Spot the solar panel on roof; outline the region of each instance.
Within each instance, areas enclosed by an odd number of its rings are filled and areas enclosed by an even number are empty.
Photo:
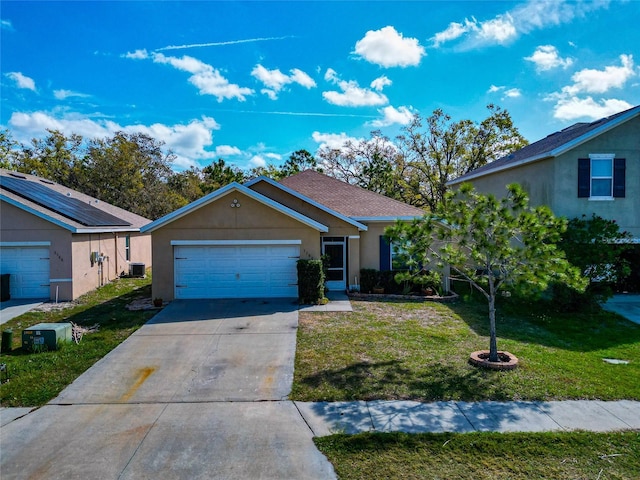
[[[5,176],[0,176],[0,185],[4,188],[43,207],[47,208],[79,223],[85,226],[99,227],[104,226],[130,226],[131,223],[92,206],[76,198],[66,196],[49,188],[44,185],[38,183]]]

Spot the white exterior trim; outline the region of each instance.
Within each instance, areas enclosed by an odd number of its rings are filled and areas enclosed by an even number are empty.
[[[333,210],[292,189],[281,184],[270,178],[264,176],[260,176],[243,184],[249,188],[260,181],[264,181],[275,187],[280,189],[285,192],[306,202],[317,208],[338,218],[356,227],[362,231],[367,231],[368,227],[360,223],[353,218],[348,217]]]
[[[588,132],[554,149],[535,156],[523,159],[516,162],[504,164],[502,166],[480,172],[475,174],[471,173],[467,175],[461,180],[457,178],[446,183],[447,186],[451,186],[488,175],[513,168],[547,158],[554,158],[614,128],[623,123],[640,115],[640,107],[635,107],[625,114],[612,121],[607,122],[603,125]]]
[[[25,242],[0,242],[0,247],[50,247],[52,242],[46,241],[27,241]]]
[[[138,228],[126,227],[102,228],[88,227],[89,228],[80,227],[76,227],[58,219],[54,218],[19,201],[1,194],[0,195],[0,200],[4,201],[24,211],[56,225],[71,232],[80,234],[85,233],[101,233],[124,232],[132,232],[136,233],[140,231]]]
[[[139,230],[142,232],[152,232],[159,228],[185,216],[201,207],[213,202],[233,191],[237,191],[294,219],[321,232],[328,232],[328,227],[287,207],[264,196],[236,182],[233,182],[163,217],[144,226]]]
[[[173,246],[226,246],[249,245],[302,245],[302,240],[173,240],[169,243]]]
[[[72,232],[76,233],[76,227],[54,218],[46,214],[28,206],[23,204],[23,203],[8,197],[4,195],[0,194],[0,200],[4,201],[20,209],[56,225]]]
[[[352,235],[348,236],[348,239],[360,239],[360,236],[358,235]]]
[[[388,216],[384,217],[355,217],[353,218],[360,221],[373,222],[391,222],[400,220],[401,221],[410,221],[416,219],[422,218],[422,216]]]

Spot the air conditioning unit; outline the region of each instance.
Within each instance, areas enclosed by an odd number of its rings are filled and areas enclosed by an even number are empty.
[[[145,275],[145,264],[143,263],[131,263],[130,266],[129,275],[132,277],[136,277],[143,278]]]

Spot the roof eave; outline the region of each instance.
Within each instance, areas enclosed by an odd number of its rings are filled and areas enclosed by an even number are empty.
[[[245,187],[250,187],[259,182],[260,181],[264,181],[275,187],[280,189],[285,192],[310,204],[315,207],[332,215],[339,219],[344,221],[354,226],[361,231],[367,231],[369,227],[357,221],[352,217],[348,217],[292,189],[283,185],[280,183],[266,176],[260,176],[245,183]]]
[[[234,190],[238,191],[261,203],[270,207],[304,224],[321,232],[328,232],[328,227],[320,223],[270,199],[236,182],[233,182],[167,215],[144,226],[140,230],[141,233],[152,232],[206,205],[215,201]]]
[[[530,157],[492,169],[487,170],[474,175],[473,172],[465,176],[450,181],[445,184],[451,186],[484,176],[513,168],[530,163],[548,158],[554,158],[612,129],[625,122],[634,118],[640,114],[640,107],[636,107],[625,114],[598,127],[572,140],[565,143],[554,149],[535,156]]]

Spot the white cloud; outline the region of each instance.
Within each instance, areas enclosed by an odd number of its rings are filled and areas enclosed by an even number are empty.
[[[145,59],[149,58],[149,55],[146,49],[138,49],[133,52],[129,52],[121,56],[124,58],[133,59]]]
[[[45,136],[47,129],[58,130],[67,135],[74,133],[81,135],[86,139],[101,138],[108,137],[119,131],[130,133],[144,133],[159,141],[163,141],[167,150],[171,150],[178,156],[174,165],[184,168],[197,164],[198,160],[211,159],[223,153],[228,155],[241,153],[236,147],[220,146],[213,151],[208,150],[213,144],[213,130],[217,130],[221,127],[213,118],[204,116],[198,120],[194,119],[190,123],[169,125],[160,124],[146,125],[137,124],[124,126],[105,119],[95,119],[78,114],[67,114],[63,116],[55,116],[51,113],[39,111],[32,113],[14,112],[9,121],[16,138],[21,141],[27,141],[36,136]]]
[[[509,89],[504,92],[504,96],[508,98],[517,98],[521,96],[521,90],[517,88],[512,88],[510,89]]]
[[[437,33],[434,37],[431,38],[435,47],[438,47],[442,44],[456,39],[460,37],[471,30],[477,30],[476,20],[470,21],[465,19],[464,23],[451,22],[445,30]]]
[[[20,72],[9,72],[4,74],[9,78],[15,82],[18,88],[31,90],[35,92],[36,90],[35,81],[31,78],[24,75]]]
[[[267,88],[261,90],[261,93],[268,95],[270,99],[274,100],[278,98],[278,93],[283,89],[285,85],[296,83],[308,89],[316,86],[315,81],[306,73],[299,69],[294,69],[290,70],[290,75],[284,74],[278,69],[270,70],[259,64],[252,69],[251,75],[263,83]]]
[[[411,108],[402,106],[397,109],[392,106],[388,106],[378,111],[383,115],[383,118],[375,120],[369,124],[374,127],[386,127],[394,124],[407,125],[413,120],[414,114]]]
[[[582,99],[575,97],[570,97],[559,100],[554,108],[554,117],[561,120],[574,120],[584,118],[595,120],[632,108],[632,105],[625,101],[617,99],[604,99],[599,102],[590,97]]]
[[[393,26],[387,26],[379,30],[373,31],[368,31],[362,39],[356,42],[354,53],[368,61],[386,68],[399,66],[403,67],[419,65],[421,59],[426,53],[424,48],[419,43],[418,39],[414,38],[404,38],[402,34],[397,32]]]
[[[501,86],[491,85],[487,92],[488,93],[493,94],[491,93],[503,92],[502,99],[511,98],[519,98],[522,94],[521,90],[517,88],[509,88],[508,90],[506,86]]]
[[[354,107],[361,106],[378,106],[388,104],[388,98],[383,94],[369,89],[361,88],[356,81],[345,81],[340,79],[336,72],[332,69],[328,69],[325,74],[324,79],[336,84],[340,88],[341,92],[335,91],[326,91],[322,94],[324,99],[331,104],[342,106],[350,106]],[[379,78],[372,83],[381,88],[383,88],[385,82]]]
[[[613,88],[621,88],[629,79],[637,74],[635,70],[632,55],[620,55],[621,66],[606,66],[603,70],[585,69],[575,73],[572,77],[574,84],[563,88],[563,92],[572,95],[579,93],[604,93]]]
[[[477,34],[480,39],[484,42],[489,43],[505,44],[518,35],[514,23],[514,19],[508,14],[507,14],[480,24],[480,29]]]
[[[260,155],[254,155],[249,161],[249,166],[252,168],[262,167],[266,167],[267,163],[267,161]]]
[[[312,139],[319,144],[319,149],[327,148],[334,149],[341,149],[348,142],[356,143],[361,140],[354,137],[350,137],[344,132],[339,134],[327,133],[322,133],[315,131],[312,135]]]
[[[221,156],[234,156],[242,154],[242,152],[238,147],[226,145],[220,145],[216,147],[215,151],[215,155],[216,157]]]
[[[11,21],[9,20],[2,19],[1,21],[0,19],[0,28],[5,29],[11,31],[13,30],[13,26]]]
[[[371,82],[370,87],[378,91],[382,91],[385,86],[389,86],[392,85],[392,81],[388,78],[386,76],[382,76],[377,78]]]
[[[592,11],[607,7],[610,2],[609,0],[600,0],[588,2],[576,2],[572,0],[561,0],[549,1],[529,0],[509,11],[486,20],[480,21],[472,17],[472,20],[465,19],[464,23],[451,22],[446,29],[435,34],[431,39],[433,46],[438,47],[445,43],[460,39],[462,49],[467,49],[497,44],[502,45],[509,43],[521,35],[552,26],[556,26],[568,23],[577,17],[583,17]]]
[[[64,100],[71,97],[87,98],[91,96],[90,95],[72,91],[70,90],[61,89],[57,90],[54,90],[54,95],[56,99],[60,100]]]
[[[187,56],[179,57],[169,57],[159,53],[155,53],[152,55],[154,63],[166,64],[170,65],[179,70],[193,74],[188,80],[199,89],[199,93],[203,95],[211,95],[216,97],[219,103],[226,99],[236,99],[240,101],[245,101],[247,95],[254,95],[254,90],[231,83],[225,78],[221,74],[218,70],[207,64],[193,57]]]
[[[543,46],[538,46],[532,55],[523,59],[534,63],[537,71],[547,71],[556,68],[561,67],[565,69],[573,64],[573,60],[570,58],[561,58],[556,47],[551,45],[541,45]]]

